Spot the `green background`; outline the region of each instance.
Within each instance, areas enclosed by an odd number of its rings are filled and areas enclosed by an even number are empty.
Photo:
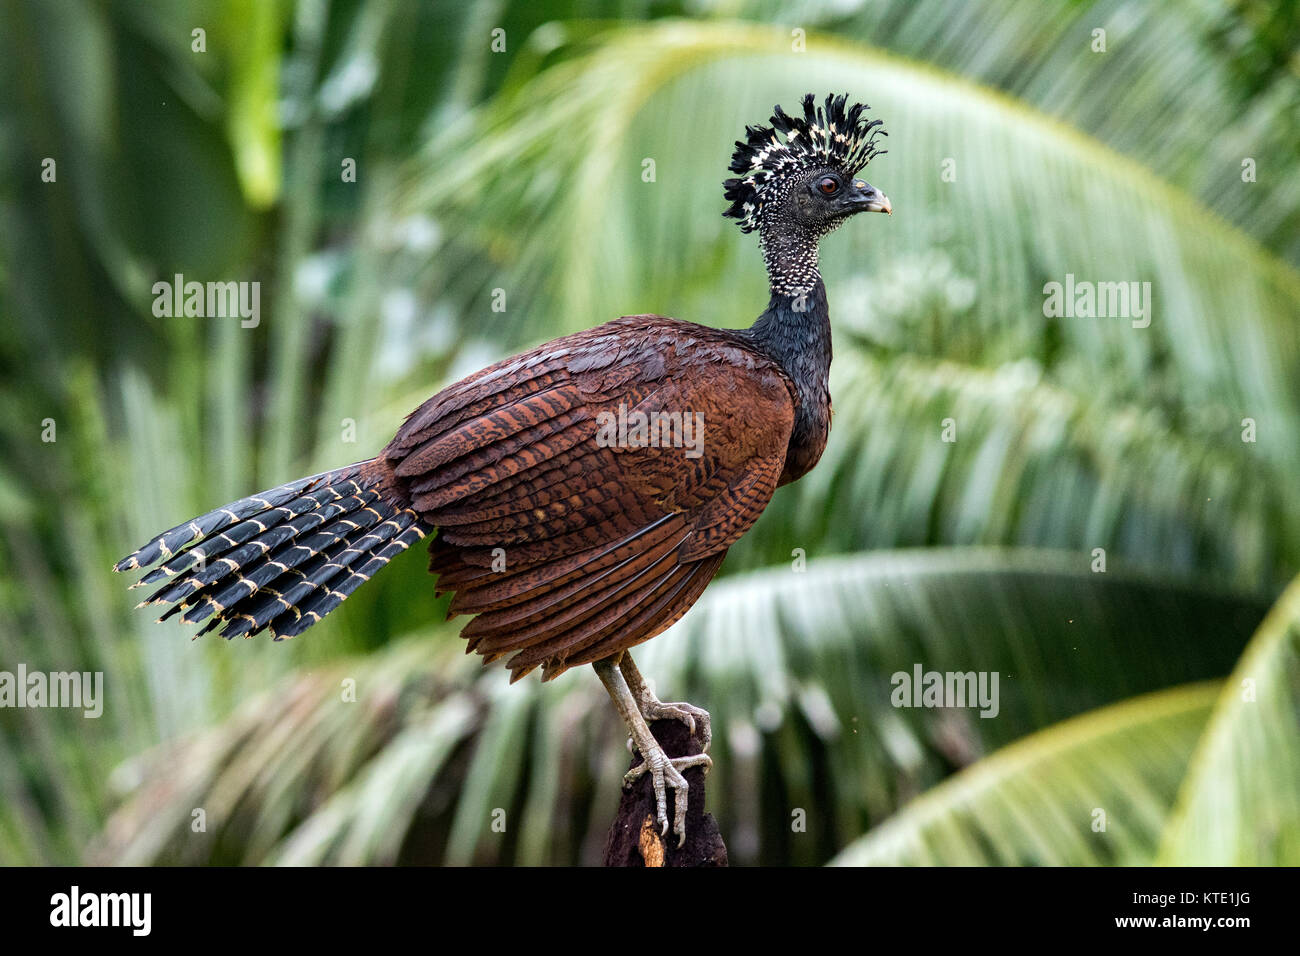
[[[92,721],[71,710],[0,709],[0,863],[596,863],[627,758],[615,713],[589,671],[507,687],[505,671],[468,658],[415,548],[296,642],[198,640],[142,610],[110,565],[156,531],[260,488],[372,455],[431,391],[511,351],[627,313],[658,312],[720,326],[746,326],[767,302],[756,242],[723,219],[721,185],[734,138],[806,92],[848,91],[884,120],[890,136],[866,176],[892,198],[894,216],[860,218],[826,241],[822,261],[836,329],[831,442],[819,469],[778,496],[688,618],[637,656],[662,697],[704,705],[716,719],[710,801],[735,863],[1300,863],[1300,590],[1286,588],[1300,569],[1300,7],[1243,0],[892,0],[813,2],[552,2],[0,0],[0,669],[103,671],[104,716]],[[914,668],[999,673],[1000,714],[893,708],[890,676]],[[153,316],[151,286],[179,272],[194,281],[260,281],[262,321]],[[1076,280],[1151,282],[1152,322],[1044,316],[1044,283]]]

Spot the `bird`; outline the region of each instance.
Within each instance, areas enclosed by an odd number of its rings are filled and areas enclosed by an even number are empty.
[[[893,212],[889,198],[858,175],[879,154],[883,125],[846,94],[828,95],[820,105],[807,93],[793,116],[776,105],[767,125],[749,126],[735,146],[724,187],[725,215],[757,238],[769,281],[769,303],[749,328],[723,329],[653,314],[624,316],[505,359],[442,389],[412,412],[376,457],[250,495],[163,532],[114,565],[116,571],[151,569],[132,587],[159,585],[140,605],[171,605],[164,614],[232,639],[269,630],[275,640],[295,637],[323,618],[399,553],[427,536],[437,595],[450,594],[449,615],[473,615],[460,634],[486,664],[504,658],[513,682],[540,667],[545,681],[579,665],[591,664],[627,727],[641,762],[624,777],[625,787],[650,773],[661,836],[668,832],[667,790],[673,790],[673,831],[684,842],[689,767],[709,768],[710,719],[703,707],[657,699],[633,662],[630,649],[662,632],[685,614],[715,576],[729,549],[757,520],[779,487],[797,480],[817,464],[827,444],[832,410],[828,379],[832,352],[828,300],[818,265],[819,241],[859,212]],[[704,741],[700,754],[670,759],[647,727],[655,719],[681,720]]]

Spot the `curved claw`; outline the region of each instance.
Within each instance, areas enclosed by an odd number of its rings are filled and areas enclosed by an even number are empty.
[[[707,753],[711,743],[711,718],[707,710],[685,702],[662,702],[655,695],[633,661],[630,653],[624,652],[617,666],[635,700],[638,710],[647,722],[658,719],[674,719],[685,723],[692,737],[696,734],[697,722],[701,730],[702,751]]]
[[[675,719],[684,723],[693,737],[696,733],[698,722],[703,752],[707,753],[711,744],[711,717],[707,710],[685,702],[662,702],[652,699],[642,704],[642,713],[647,721],[662,719]]]
[[[656,810],[661,836],[668,833],[668,821],[666,809],[668,786],[674,789],[674,811],[673,830],[678,836],[678,848],[685,842],[685,827],[689,796],[689,786],[681,771],[691,767],[703,766],[706,775],[713,764],[711,758],[704,754],[669,759],[661,748],[657,747],[648,754],[644,754],[642,763],[624,775],[624,788],[630,787],[649,770],[656,799]]]

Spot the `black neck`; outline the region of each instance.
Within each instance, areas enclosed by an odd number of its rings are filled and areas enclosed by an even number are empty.
[[[780,484],[796,480],[816,464],[826,445],[831,412],[828,376],[832,353],[828,302],[825,287],[817,268],[817,237],[787,225],[787,229],[761,233],[761,246],[768,269],[771,293],[768,307],[749,329],[739,333],[781,365],[795,387],[798,400]]]
[[[811,398],[826,393],[832,352],[831,332],[825,287],[819,276],[812,287],[795,295],[772,293],[767,308],[746,332],[749,338],[777,361],[794,382],[802,395]]]
[[[831,356],[831,333],[826,292],[818,269],[817,238],[799,229],[761,232],[760,245],[769,274],[770,296],[768,307],[747,332],[752,341],[778,361],[802,394],[809,399],[826,394]]]

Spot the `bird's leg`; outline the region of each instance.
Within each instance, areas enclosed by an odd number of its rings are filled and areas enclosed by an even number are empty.
[[[708,712],[702,708],[683,702],[666,703],[659,700],[650,689],[635,664],[629,652],[624,651],[618,667],[634,697],[640,712],[647,722],[659,719],[676,719],[686,724],[691,735],[695,735],[698,723],[703,752],[708,753],[711,741],[711,718]]]
[[[678,847],[685,842],[685,825],[688,802],[688,784],[681,771],[690,767],[711,764],[711,758],[704,754],[670,759],[651,732],[619,667],[616,656],[594,662],[593,666],[627,726],[637,749],[642,754],[642,763],[624,776],[624,787],[629,787],[648,771],[650,773],[656,801],[657,817],[661,834],[665,836],[669,828],[666,806],[668,786],[674,790],[674,811],[673,830],[678,836]]]

